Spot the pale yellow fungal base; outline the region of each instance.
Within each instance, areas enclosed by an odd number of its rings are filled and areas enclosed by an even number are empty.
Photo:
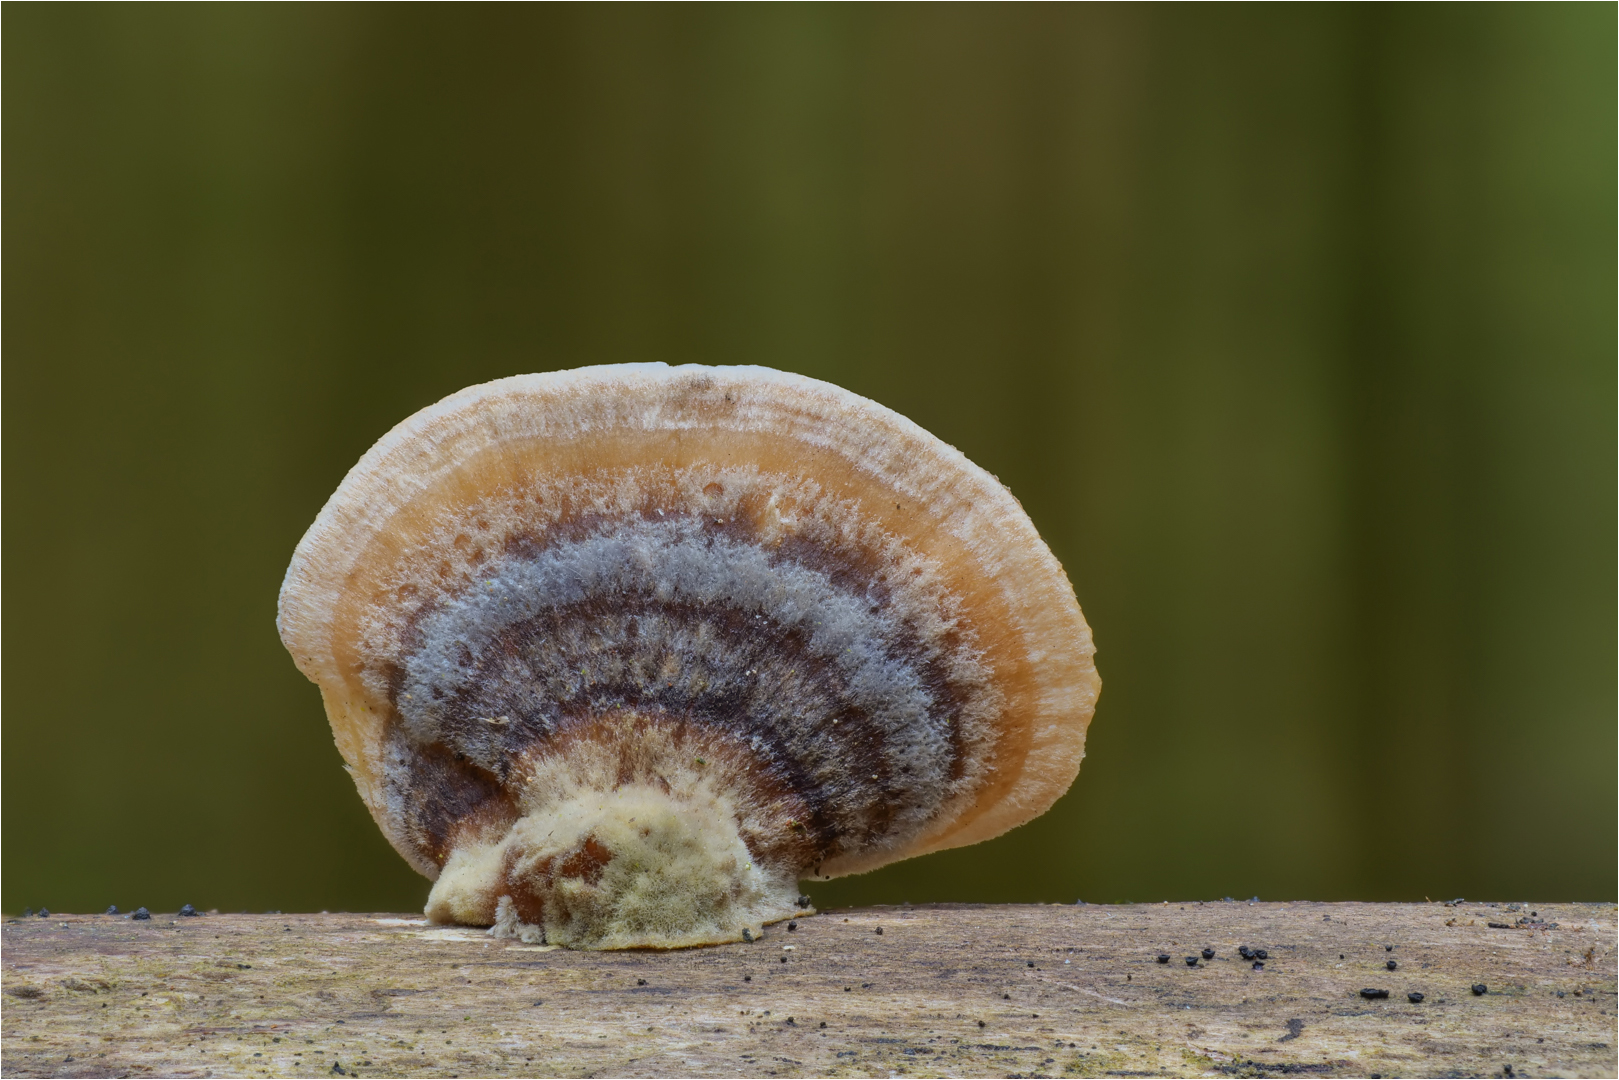
[[[532,761],[522,800],[523,814],[500,835],[466,842],[452,852],[430,895],[425,912],[433,922],[492,926],[495,935],[590,949],[666,948],[739,941],[759,934],[763,925],[802,913],[791,859],[763,863],[749,849],[781,851],[795,839],[791,806],[750,789],[737,747],[692,738],[672,725],[626,716],[604,723],[563,752]]]
[[[669,796],[655,789],[638,785],[609,794],[587,791],[553,810],[523,816],[498,843],[455,851],[434,887],[427,905],[427,915],[437,923],[493,924],[495,935],[580,948],[608,949],[646,947],[669,948],[744,940],[744,928],[757,937],[761,926],[796,914],[797,883],[755,865],[732,819],[711,799]],[[525,922],[506,887],[526,885],[539,893],[541,923]]]

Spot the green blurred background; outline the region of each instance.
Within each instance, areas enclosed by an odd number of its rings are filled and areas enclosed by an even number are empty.
[[[418,909],[428,888],[381,840],[340,767],[317,696],[276,640],[275,594],[293,546],[350,464],[397,420],[464,385],[514,373],[622,361],[768,364],[836,382],[912,417],[1008,482],[1067,567],[1097,635],[1105,687],[1080,781],[1046,817],[994,842],[811,888],[819,901],[1393,898],[1614,899],[1616,874],[1615,6],[204,6],[11,5],[4,8],[4,908]]]

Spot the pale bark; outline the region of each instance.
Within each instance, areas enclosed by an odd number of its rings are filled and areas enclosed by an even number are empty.
[[[1520,928],[1528,913],[1487,906],[1219,902],[1128,906],[939,906],[833,911],[770,928],[762,942],[670,952],[577,953],[493,939],[476,930],[427,927],[404,915],[159,915],[146,922],[96,915],[9,920],[4,927],[3,1069],[6,1075],[338,1075],[484,1076],[801,1075],[1504,1075],[1614,1076],[1615,1054],[1615,906],[1530,904],[1546,927]],[[1268,951],[1262,971],[1238,955],[1239,945]],[[1388,990],[1388,999],[1364,999],[1362,988]]]

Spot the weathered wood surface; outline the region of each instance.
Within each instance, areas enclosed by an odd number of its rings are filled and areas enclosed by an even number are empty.
[[[1328,1075],[1615,1076],[1615,908],[1612,904],[1532,906],[1194,903],[1121,906],[934,906],[833,911],[770,929],[762,942],[675,952],[579,953],[492,939],[478,931],[429,927],[405,915],[159,915],[144,923],[118,917],[61,915],[5,923],[1,1064],[6,1076],[403,1076]],[[1262,971],[1238,955],[1240,945],[1268,950]],[[1383,1001],[1361,997],[1363,987],[1390,991]]]

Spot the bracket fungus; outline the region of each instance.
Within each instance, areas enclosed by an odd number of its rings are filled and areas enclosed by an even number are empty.
[[[320,687],[337,745],[370,812],[399,854],[434,883],[426,910],[432,921],[493,927],[495,934],[582,948],[674,947],[758,938],[762,925],[802,914],[798,880],[860,873],[899,859],[991,838],[1044,812],[1075,779],[1099,688],[1090,633],[1066,576],[1011,493],[962,454],[890,410],[826,383],[769,369],[619,365],[514,377],[467,388],[399,423],[348,474],[297,547],[280,594],[278,631],[299,668]]]

